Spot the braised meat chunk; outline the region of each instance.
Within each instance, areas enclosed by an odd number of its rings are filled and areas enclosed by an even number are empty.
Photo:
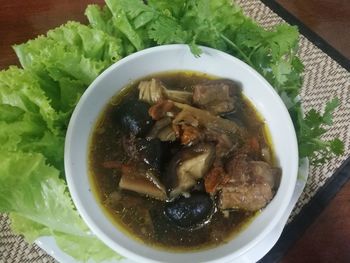
[[[256,211],[260,209],[265,207],[268,202],[272,199],[273,195],[271,188],[267,183],[243,183],[237,185],[229,183],[224,186],[221,191],[220,196],[220,209],[240,209],[248,211]]]
[[[219,195],[220,199],[220,209],[240,209],[248,211],[256,211],[265,207],[272,198],[280,180],[281,172],[280,168],[270,166],[268,163],[261,161],[248,161],[246,154],[232,159],[227,166],[226,180],[219,186],[221,190]]]
[[[235,110],[236,105],[236,101],[239,99],[240,91],[238,84],[231,80],[225,79],[218,80],[210,80],[193,86],[193,101],[194,105],[207,110],[215,114],[220,114],[230,112]]]

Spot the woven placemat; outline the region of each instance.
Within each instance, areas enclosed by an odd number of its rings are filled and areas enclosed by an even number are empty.
[[[309,177],[304,192],[301,197],[292,213],[290,220],[299,213],[302,208],[314,195],[320,187],[324,185],[328,178],[332,176],[337,168],[349,157],[350,149],[350,121],[350,73],[307,39],[301,35],[299,55],[305,66],[305,70],[304,83],[301,94],[303,105],[306,111],[312,107],[321,111],[327,101],[336,96],[341,100],[341,106],[335,111],[333,128],[325,135],[325,139],[331,139],[335,137],[341,138],[345,144],[345,154],[335,159],[320,167],[310,167]],[[24,262],[37,263],[43,263],[54,262],[56,261],[34,244],[30,245],[25,242],[22,237],[12,233],[9,226],[10,222],[7,216],[0,214],[0,263]],[[237,0],[246,14],[254,19],[267,28],[285,21],[261,2],[257,0]]]
[[[304,205],[312,198],[319,188],[323,186],[327,180],[333,175],[335,171],[350,155],[350,131],[348,127],[350,126],[350,73],[329,56],[313,44],[305,37],[301,34],[299,44],[299,55],[305,66],[304,81],[301,93],[302,104],[306,112],[311,108],[319,110],[323,110],[326,102],[335,97],[339,97],[340,105],[334,114],[334,121],[332,129],[323,137],[328,140],[337,137],[341,138],[345,145],[344,155],[333,159],[326,164],[318,167],[310,167],[309,177],[303,193],[291,215],[291,218],[298,214]],[[263,26],[268,28],[285,21],[261,2],[257,0],[239,0],[235,2],[238,2],[246,14],[254,19]]]

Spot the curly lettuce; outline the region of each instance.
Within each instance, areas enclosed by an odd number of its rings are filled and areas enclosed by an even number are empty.
[[[23,234],[28,241],[32,241],[41,236],[46,235],[53,236],[61,249],[79,260],[87,261],[89,259],[93,259],[97,261],[114,258],[120,258],[118,255],[107,247],[93,235],[92,235],[74,207],[70,196],[67,191],[67,187],[65,181],[59,177],[60,171],[46,163],[45,158],[42,154],[36,153],[8,152],[0,151],[0,183],[1,187],[0,196],[0,212],[10,213],[10,217],[12,221],[12,229],[19,234]]]

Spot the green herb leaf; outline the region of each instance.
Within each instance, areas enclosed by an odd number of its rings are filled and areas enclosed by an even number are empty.
[[[152,39],[158,43],[156,44],[168,44],[169,42],[174,43],[187,43],[189,38],[187,32],[181,28],[181,26],[174,20],[168,17],[159,17],[157,21],[151,25],[149,30],[148,33],[151,39]]]
[[[307,114],[306,112],[305,118],[300,122],[300,126],[298,130],[299,151],[301,157],[310,157],[312,164],[317,165],[321,164],[327,161],[333,157],[343,154],[344,150],[344,144],[337,138],[329,141],[325,141],[321,139],[322,137],[327,131],[325,127],[332,124],[332,115],[339,103],[339,100],[336,98],[327,103],[323,114],[319,113],[315,109],[311,109]]]

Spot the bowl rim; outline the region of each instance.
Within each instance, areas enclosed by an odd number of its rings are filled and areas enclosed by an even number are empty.
[[[184,44],[172,44],[153,47],[142,50],[123,58],[110,66],[95,79],[84,92],[74,110],[69,123],[65,139],[64,159],[66,176],[68,187],[74,203],[80,215],[88,226],[97,237],[107,245],[119,253],[129,258],[144,262],[159,262],[152,259],[146,258],[130,250],[126,249],[107,236],[92,219],[86,211],[77,191],[69,161],[72,157],[72,153],[70,147],[70,141],[74,133],[76,120],[79,116],[81,106],[87,97],[89,97],[92,90],[96,88],[101,80],[117,68],[122,66],[130,61],[147,54],[160,51],[171,51],[181,49],[185,49],[189,50],[188,46]],[[271,222],[254,238],[234,252],[206,262],[228,262],[228,260],[236,259],[252,248],[266,236],[278,223],[286,209],[293,193],[297,178],[298,162],[298,148],[296,135],[293,123],[287,109],[279,95],[269,83],[254,69],[239,59],[222,51],[208,47],[200,46],[203,52],[215,53],[227,58],[232,59],[242,67],[249,71],[262,82],[271,89],[270,91],[279,99],[274,102],[281,104],[288,117],[288,121],[291,126],[292,138],[289,138],[293,141],[290,144],[292,148],[291,152],[295,153],[292,158],[295,165],[293,167],[295,176],[291,180],[294,187],[289,187],[282,197],[283,209],[278,209]],[[96,203],[100,206],[96,196],[95,198]],[[142,245],[150,247],[143,243]],[[100,113],[104,109],[100,109]],[[157,72],[152,73],[156,74]]]

